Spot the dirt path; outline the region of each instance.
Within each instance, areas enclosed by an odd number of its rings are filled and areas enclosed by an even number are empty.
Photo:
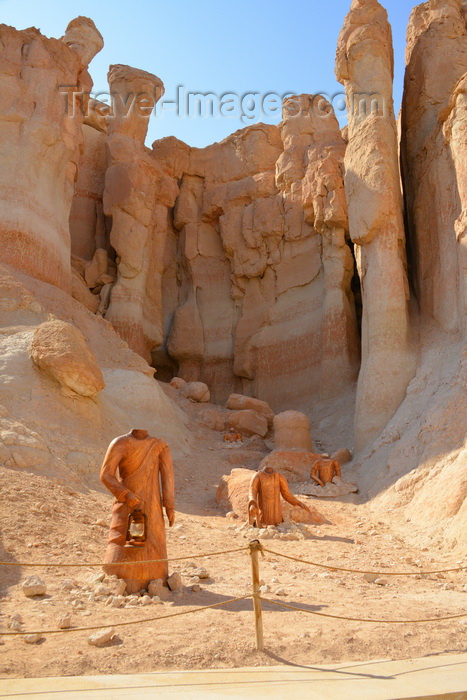
[[[86,632],[46,635],[32,647],[20,637],[0,639],[0,676],[36,676],[142,672],[169,669],[213,668],[290,663],[303,665],[384,658],[400,659],[438,653],[466,651],[467,620],[405,625],[332,620],[264,604],[265,653],[254,649],[254,628],[251,599],[191,615],[141,623],[119,629],[111,644],[101,648],[88,646]],[[220,434],[196,424],[195,435],[198,448],[195,457],[177,462],[177,524],[167,532],[169,557],[244,547],[245,552],[174,563],[171,569],[182,573],[185,588],[161,604],[129,605],[118,609],[105,604],[110,595],[97,596],[97,585],[107,586],[107,580],[92,585],[87,582],[97,569],[0,569],[0,631],[6,631],[12,615],[21,614],[23,630],[55,629],[60,616],[70,611],[73,626],[102,625],[151,618],[221,602],[250,592],[250,561],[245,549],[250,537],[215,505],[215,491],[220,477],[234,466],[257,467],[266,450],[258,441],[242,450],[225,450]],[[105,549],[112,497],[97,490],[80,493],[44,477],[0,467],[2,501],[0,509],[1,560],[57,562],[100,561]],[[366,581],[362,575],[320,569],[268,554],[261,562],[261,580],[271,588],[266,597],[323,613],[380,619],[434,617],[465,612],[467,586],[463,574],[384,578],[379,584]],[[349,497],[346,502],[313,502],[331,523],[311,528],[311,539],[296,541],[266,540],[262,545],[280,553],[329,564],[383,571],[437,569],[456,564],[447,553],[416,549],[409,542],[408,531],[388,513],[377,520],[368,504],[358,504]],[[36,600],[24,597],[19,583],[30,573],[38,573],[47,584],[47,595]],[[194,566],[206,568],[210,578],[199,580],[200,591],[192,591],[190,581]],[[200,409],[187,406],[193,420]]]

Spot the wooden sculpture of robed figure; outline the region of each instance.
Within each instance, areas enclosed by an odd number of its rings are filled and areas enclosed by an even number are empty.
[[[140,564],[105,566],[107,563],[167,559],[163,506],[171,527],[174,522],[174,475],[171,455],[168,445],[163,440],[149,436],[146,430],[133,429],[130,433],[116,438],[109,444],[100,473],[100,479],[116,498],[113,508],[108,545],[104,561],[104,570],[125,580],[127,584],[127,592],[133,593],[146,588],[150,581],[159,578],[166,580],[168,573],[167,562]]]
[[[283,522],[283,516],[281,504],[281,497],[293,506],[297,506],[309,512],[308,506],[294,496],[290,491],[285,477],[269,466],[265,466],[259,471],[255,473],[250,482],[249,497],[249,523],[258,527],[263,527],[269,525],[277,525]]]

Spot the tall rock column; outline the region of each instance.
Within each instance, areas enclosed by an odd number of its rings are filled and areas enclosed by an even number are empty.
[[[165,175],[144,143],[151,110],[163,93],[163,83],[159,78],[147,72],[123,65],[110,66],[108,78],[114,106],[108,120],[108,144],[110,163],[106,172],[103,202],[104,213],[112,218],[110,241],[117,254],[118,279],[112,290],[110,304],[105,316],[133,350],[151,362],[151,350],[163,343],[163,318],[161,284],[163,269],[163,254],[167,224],[167,208],[173,206],[178,192],[177,182]]]
[[[89,92],[93,84],[87,70],[88,63],[103,46],[102,37],[90,19],[79,17],[70,22],[61,40],[45,38],[35,27],[21,31],[0,24],[0,140],[2,152],[2,166],[0,170],[0,259],[30,275],[69,291],[71,286],[69,215],[78,165],[84,111],[75,103],[71,92]]]
[[[339,38],[336,61],[336,77],[345,86],[349,124],[349,141],[345,157],[345,188],[349,209],[350,234],[353,241],[362,288],[362,362],[358,382],[355,419],[355,448],[360,450],[381,431],[400,405],[414,370],[409,343],[408,286],[405,262],[405,242],[398,162],[397,137],[392,98],[393,64],[392,38],[386,12],[376,0],[353,0]],[[371,112],[368,108],[373,98],[378,100],[378,109]],[[362,101],[366,103],[367,110],[362,109]]]
[[[413,9],[407,31],[406,68],[402,113],[401,162],[407,214],[409,246],[415,288],[422,314],[431,317],[446,331],[457,332],[462,328],[464,313],[459,304],[459,290],[464,286],[459,277],[459,234],[457,221],[462,209],[461,200],[463,196],[460,170],[465,169],[466,145],[460,130],[465,104],[460,81],[467,71],[467,3],[462,0],[430,0]],[[453,138],[444,139],[443,122],[452,111],[453,130],[447,129]],[[457,94],[449,108],[450,97],[456,90]]]
[[[460,326],[465,336],[467,336],[467,159],[466,155],[467,149],[467,71],[454,89],[446,111],[442,116],[444,123],[444,135],[446,142],[449,146],[455,168],[457,191],[459,199],[459,214],[454,223],[454,231],[457,244],[457,253],[459,272],[458,303]]]

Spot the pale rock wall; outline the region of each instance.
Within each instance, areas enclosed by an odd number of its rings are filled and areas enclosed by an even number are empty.
[[[89,91],[93,85],[87,70],[88,62],[103,47],[103,41],[93,22],[87,18],[79,17],[70,23],[62,40],[45,38],[35,27],[21,31],[5,25],[0,25],[1,53],[0,76],[0,137],[2,145],[2,168],[0,174],[0,259],[33,276],[70,291],[71,287],[69,215],[78,164],[82,116],[77,108],[74,119],[66,114],[67,96],[60,93],[60,86],[76,86],[77,90]]]
[[[405,236],[402,210],[396,126],[392,100],[393,54],[391,31],[386,12],[376,0],[353,0],[339,38],[336,61],[336,77],[345,86],[349,121],[348,135],[349,141],[345,156],[345,187],[349,211],[350,234],[355,245],[355,251],[362,288],[363,309],[362,326],[362,363],[358,381],[355,417],[355,448],[360,450],[377,436],[400,405],[415,368],[410,346],[408,304],[409,294],[405,260]],[[357,110],[358,94],[379,95],[379,111],[368,114]]]
[[[467,6],[460,0],[430,0],[413,9],[407,33],[406,68],[402,115],[401,161],[407,211],[409,242],[415,289],[423,315],[432,316],[445,331],[458,331],[464,326],[464,295],[459,295],[459,288],[464,286],[464,264],[461,260],[465,243],[465,209],[466,205],[465,180],[465,84],[461,81],[467,70],[467,41],[466,22]]]

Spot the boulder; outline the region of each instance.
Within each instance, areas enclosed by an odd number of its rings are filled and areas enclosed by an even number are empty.
[[[58,382],[61,386],[64,395],[73,397],[80,396],[94,398],[105,386],[103,376],[94,355],[88,346],[84,337],[80,330],[71,324],[58,320],[52,320],[42,324],[35,330],[30,347],[30,356],[36,366]]]
[[[346,448],[341,448],[335,452],[331,455],[331,459],[336,460],[341,466],[351,461],[352,461],[352,453]]]
[[[179,377],[173,377],[170,382],[170,385],[176,389],[179,390],[185,387],[186,387],[187,383],[185,380]]]
[[[213,430],[221,432],[225,430],[226,424],[226,415],[219,410],[209,408],[201,411],[198,417],[199,422],[209,428]]]
[[[258,413],[255,410],[247,409],[245,410],[233,411],[227,418],[227,423],[229,427],[233,428],[241,433],[248,435],[259,435],[264,438],[268,431],[268,423],[266,418],[262,414]]]
[[[102,629],[97,631],[88,637],[88,644],[90,645],[99,647],[104,646],[110,642],[116,633],[113,627]]]
[[[209,402],[210,398],[210,392],[208,387],[205,383],[201,382],[197,382],[189,382],[185,388],[184,386],[183,392],[186,397],[187,398],[195,402]]]
[[[174,592],[182,590],[183,586],[181,574],[179,572],[175,572],[168,576],[167,580],[167,584],[170,590]]]
[[[267,419],[269,428],[273,426],[274,413],[267,402],[251,397],[233,393],[229,397],[226,404],[226,408],[232,410],[244,410],[251,409],[262,415]]]
[[[312,451],[312,442],[310,432],[310,424],[306,415],[297,411],[293,411],[289,410],[276,415],[273,422],[274,428],[274,449],[285,451],[295,450],[300,451]]]
[[[22,591],[26,597],[31,597],[40,596],[45,595],[47,589],[46,585],[42,579],[36,575],[32,575],[27,577],[22,584]]]

